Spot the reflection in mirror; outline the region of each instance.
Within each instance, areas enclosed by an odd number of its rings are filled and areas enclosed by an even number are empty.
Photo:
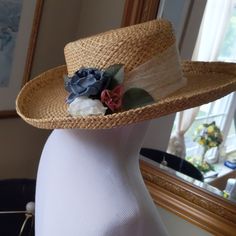
[[[204,182],[212,186],[217,188],[224,193],[223,196],[228,199],[234,201],[236,200],[236,132],[235,121],[236,99],[236,94],[232,93],[216,101],[191,109],[177,113],[172,132],[171,137],[167,151],[168,152],[180,157],[194,165],[202,174],[204,178]],[[218,61],[235,62],[236,58],[235,54],[236,44],[235,38],[236,34],[236,1],[220,1],[208,0],[205,9],[194,51],[192,57],[193,60],[204,61]]]
[[[229,95],[210,103],[203,105],[200,107],[178,113],[173,128],[171,137],[167,151],[179,157],[195,166],[203,175],[203,181],[208,184],[217,188],[225,194],[221,195],[230,200],[235,201],[236,199],[236,172],[235,170],[236,166],[235,162],[236,150],[236,131],[234,118],[236,99],[235,92]],[[198,111],[194,114],[192,113]]]
[[[182,121],[188,120],[186,121],[189,122],[189,110],[187,112],[188,116],[184,117],[184,111],[178,114],[173,127],[172,136],[170,140],[169,146],[167,151],[148,149],[143,147],[140,152],[141,156],[153,161],[150,163],[159,163],[161,167],[166,166],[165,170],[179,178],[192,183],[228,200],[236,203],[236,172],[234,162],[236,155],[236,147],[235,108],[235,93],[232,94],[211,103],[203,105],[198,109],[194,119],[189,123],[188,128],[184,128],[184,124],[179,124],[181,113],[182,113]],[[204,157],[203,154],[203,149],[204,145],[199,145],[203,142],[209,142],[206,144],[210,145],[213,140],[217,136],[219,132],[224,134],[219,146],[215,145],[207,150]],[[199,130],[199,127],[203,127],[204,129],[198,135],[202,138],[197,141],[193,141],[196,136],[196,130]],[[215,121],[215,125],[204,127],[204,124],[211,124]],[[199,165],[199,159],[203,164]],[[182,145],[178,144],[182,141]]]
[[[169,174],[184,181],[192,184],[197,187],[199,187],[225,199],[227,201],[231,201],[232,203],[236,203],[236,200],[233,198],[226,198],[228,197],[225,193],[224,189],[228,189],[229,192],[232,192],[233,188],[232,184],[227,188],[226,185],[228,178],[236,178],[236,171],[233,171],[228,174],[218,178],[216,178],[211,183],[204,181],[204,177],[202,176],[200,171],[192,165],[186,161],[178,157],[162,151],[145,148],[142,148],[140,152],[140,159]]]
[[[179,179],[192,184],[196,186],[204,189],[208,191],[221,197],[223,197],[223,192],[219,189],[204,182],[190,176],[178,171],[174,170],[174,169],[162,164],[163,163],[159,163],[149,158],[143,156],[141,151],[141,155],[140,159],[152,165],[174,177],[180,178]]]

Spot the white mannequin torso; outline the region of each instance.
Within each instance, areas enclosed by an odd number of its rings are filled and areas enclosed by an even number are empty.
[[[131,236],[129,235],[140,236],[144,235],[151,236],[166,236],[166,233],[155,206],[151,199],[143,181],[139,168],[138,156],[140,148],[148,123],[141,124],[106,130],[98,130],[92,131],[75,129],[67,130],[54,130],[48,140],[43,151],[38,172],[36,198],[36,236],[53,236],[51,235],[63,236],[67,235],[74,236]]]

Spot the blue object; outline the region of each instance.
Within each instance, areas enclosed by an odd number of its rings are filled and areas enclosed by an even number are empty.
[[[65,88],[70,94],[67,99],[67,103],[69,103],[73,102],[75,98],[82,96],[86,96],[90,98],[95,98],[99,99],[101,94],[102,90],[106,89],[109,83],[111,78],[107,76],[104,72],[104,71],[94,68],[82,68],[75,72],[75,74],[71,77],[65,77]]]
[[[236,169],[236,163],[231,162],[229,161],[225,161],[224,164],[226,166],[229,168],[234,169]]]

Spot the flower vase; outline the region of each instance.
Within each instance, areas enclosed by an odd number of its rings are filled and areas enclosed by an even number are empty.
[[[207,150],[208,152],[208,147],[205,145],[203,145],[202,155],[201,156],[200,164],[202,167],[205,161],[205,157]]]
[[[166,230],[163,224],[156,208],[145,185],[140,171],[138,158],[143,138],[149,122],[139,123],[141,124],[130,125],[125,127],[101,130],[59,129],[52,132],[45,145],[41,158],[38,171],[36,190],[36,236],[50,236],[54,235],[59,236],[71,235],[92,236],[127,236],[134,235],[140,236],[144,235],[153,236],[167,236]]]

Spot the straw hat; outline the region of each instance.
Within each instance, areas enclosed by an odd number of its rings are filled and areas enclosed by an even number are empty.
[[[168,21],[161,20],[152,21],[128,27],[110,31],[70,43],[65,48],[65,53],[66,65],[54,68],[38,76],[34,79],[28,82],[22,89],[17,98],[16,105],[17,113],[27,122],[35,127],[47,129],[66,128],[99,129],[111,128],[130,124],[156,118],[213,101],[235,90],[236,90],[236,65],[232,63],[214,62],[180,62],[171,25]],[[106,115],[99,115],[81,116],[73,117],[68,112],[68,105],[65,101],[69,93],[65,90],[63,77],[66,75],[71,76],[82,67],[92,67],[103,69],[117,63],[124,64],[125,70],[125,77],[123,83],[125,90],[137,87],[145,90],[153,98],[154,102],[140,107],[123,110]]]

